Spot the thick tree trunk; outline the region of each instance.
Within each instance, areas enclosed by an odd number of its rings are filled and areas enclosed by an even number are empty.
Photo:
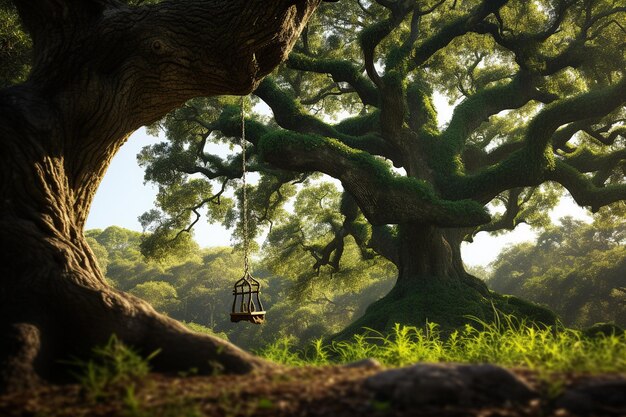
[[[202,372],[211,372],[216,365],[232,372],[245,372],[262,365],[261,361],[229,344],[218,339],[190,332],[180,324],[155,312],[147,303],[109,287],[103,277],[82,232],[90,201],[113,150],[90,160],[82,159],[78,174],[93,172],[87,181],[77,181],[76,161],[70,162],[71,149],[63,147],[62,129],[54,127],[41,134],[36,130],[41,129],[5,105],[0,105],[3,115],[13,115],[10,120],[2,116],[2,134],[4,149],[0,161],[2,199],[0,223],[0,328],[0,389],[23,388],[41,379],[58,380],[68,376],[59,360],[87,356],[94,345],[103,344],[113,334],[146,354],[161,349],[153,364],[160,370],[182,370],[196,367]],[[0,97],[2,104],[26,97],[25,93],[8,91]],[[37,110],[53,119],[43,106]],[[25,114],[32,116],[36,110],[31,108]]]
[[[480,280],[467,273],[465,270],[461,254],[461,244],[465,235],[471,231],[466,228],[440,228],[432,225],[416,224],[405,224],[400,226],[399,241],[398,286],[417,285],[429,281],[451,282],[456,281],[469,285],[484,295],[488,293],[486,285]]]
[[[427,322],[437,323],[445,333],[468,322],[468,314],[487,320],[493,317],[493,302],[497,303],[483,281],[470,275],[465,271],[461,257],[460,246],[467,229],[445,229],[423,224],[403,224],[399,226],[398,241],[398,277],[395,285],[388,294],[368,307],[364,315],[334,337],[338,339],[349,338],[354,333],[363,333],[365,328],[385,332],[390,331],[396,323],[424,328]]]
[[[398,277],[395,285],[389,293],[368,307],[365,314],[339,333],[333,336],[334,340],[351,338],[354,334],[363,333],[370,329],[385,333],[390,332],[397,323],[424,329],[427,323],[436,323],[445,335],[467,324],[478,326],[477,318],[487,323],[495,319],[497,314],[512,314],[518,318],[552,325],[556,319],[553,313],[544,308],[510,296],[504,296],[491,292],[483,281],[467,273],[463,265],[460,248],[464,236],[470,230],[461,228],[439,228],[431,225],[417,224],[401,224],[399,228],[397,248],[399,253],[395,261],[398,268]]]
[[[417,281],[431,279],[458,279],[460,275],[464,273],[460,259],[454,259],[456,254],[445,237],[443,230],[432,225],[416,224],[404,224],[399,227],[399,268],[398,283],[401,284],[407,281]]]
[[[193,333],[175,321],[155,312],[147,303],[108,286],[82,233],[91,202],[111,158],[134,129],[159,117],[187,99],[197,96],[229,93],[244,94],[252,90],[269,71],[284,59],[319,0],[233,0],[228,2],[205,0],[172,1],[133,9],[109,0],[40,0],[32,1],[14,0],[34,43],[34,68],[27,83],[0,91],[0,300],[0,391],[25,388],[42,380],[62,380],[67,375],[59,361],[90,355],[92,346],[104,343],[113,334],[146,354],[161,349],[152,363],[158,371],[179,371],[194,368],[207,374],[217,369],[229,372],[245,372],[270,365],[217,338]]]

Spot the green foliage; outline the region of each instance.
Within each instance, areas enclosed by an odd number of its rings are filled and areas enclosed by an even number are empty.
[[[177,308],[180,303],[176,289],[169,283],[162,281],[149,281],[137,285],[129,291],[132,294],[143,299],[151,304],[156,309],[160,311],[171,311]]]
[[[107,251],[108,262],[114,262],[133,261],[141,257],[139,249],[142,234],[138,232],[133,231],[116,226],[111,226],[103,230],[97,229],[84,232],[90,243],[91,239],[95,240],[101,247],[92,248],[98,257],[101,263],[105,260],[100,258],[103,254],[102,248]]]
[[[198,251],[198,245],[193,239],[190,233],[186,232],[177,232],[161,227],[156,229],[153,233],[146,235],[142,237],[142,242],[140,246],[141,251],[147,258],[161,262],[165,262],[190,256]]]
[[[74,360],[68,363],[79,369],[74,373],[89,399],[93,401],[101,401],[113,396],[118,396],[121,391],[132,395],[135,385],[146,377],[150,370],[148,362],[157,355],[157,350],[144,359],[131,348],[124,344],[113,334],[104,346],[98,346],[93,349],[93,358],[87,361],[79,360]]]
[[[545,305],[554,310],[567,325],[583,328],[598,322],[612,322],[620,326],[626,326],[626,307],[624,303],[626,283],[626,230],[623,220],[623,214],[609,215],[610,209],[606,209],[590,224],[567,217],[562,219],[560,225],[548,227],[539,236],[536,244],[522,243],[505,249],[492,265],[493,272],[488,280],[490,287],[499,292],[508,293]]]
[[[24,31],[22,27],[15,8],[10,0],[0,0],[0,64],[0,89],[17,83],[25,80],[30,67],[32,42],[30,38]]]
[[[312,344],[309,349],[297,350],[286,337],[258,352],[270,360],[291,365],[301,365],[305,364],[324,365],[331,363],[348,363],[367,358],[373,358],[388,366],[404,366],[420,362],[491,363],[509,367],[525,367],[539,371],[580,372],[602,373],[607,372],[624,372],[626,368],[626,336],[624,332],[590,338],[584,337],[580,332],[559,326],[550,327],[517,320],[511,316],[496,313],[496,319],[488,322],[476,319],[445,337],[437,324],[430,322],[423,328],[419,328],[397,324],[385,333],[364,329],[349,340],[334,342],[328,345]],[[325,355],[318,355],[318,351],[323,351]]]
[[[109,254],[106,248],[101,244],[94,238],[90,236],[87,236],[86,239],[89,246],[94,253],[98,262],[101,272],[106,275],[107,269],[109,262]]]
[[[275,224],[268,236],[264,248],[264,266],[284,281],[277,301],[273,306],[274,314],[279,314],[284,323],[267,322],[263,333],[269,335],[296,335],[295,342],[300,343],[340,330],[349,320],[362,314],[365,306],[379,298],[391,288],[395,267],[380,257],[367,257],[352,237],[344,238],[341,231],[344,226],[344,215],[355,219],[353,227],[362,227],[357,233],[367,242],[371,231],[360,213],[349,210],[348,205],[335,186],[329,183],[320,183],[302,189],[297,195],[293,205],[293,213]],[[318,260],[328,256],[330,262],[326,265]],[[341,265],[334,254],[336,250],[341,253]],[[322,323],[318,317],[325,317]]]

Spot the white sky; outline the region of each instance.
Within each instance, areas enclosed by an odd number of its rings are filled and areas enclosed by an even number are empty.
[[[132,135],[114,158],[95,196],[87,222],[86,229],[104,228],[114,225],[133,230],[142,231],[137,217],[152,208],[157,191],[156,187],[143,183],[143,169],[138,166],[136,156],[142,147],[155,143],[161,140],[146,134],[144,129],[140,129]],[[481,265],[486,266],[493,261],[505,246],[519,242],[533,240],[536,234],[526,225],[522,224],[513,231],[496,237],[483,232],[476,235],[473,243],[463,243],[462,250],[464,262],[471,266]],[[195,239],[202,246],[230,246],[230,233],[220,225],[211,225],[201,221],[195,226]],[[589,218],[588,212],[575,204],[571,198],[565,197],[550,215],[554,220],[567,215],[581,218]],[[443,97],[435,94],[435,104],[439,113],[440,124],[446,123],[451,115],[451,108]]]

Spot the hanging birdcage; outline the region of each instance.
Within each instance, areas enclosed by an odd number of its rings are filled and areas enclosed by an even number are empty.
[[[250,275],[250,273],[246,270],[243,277],[234,284],[233,295],[234,297],[231,314],[231,322],[248,321],[255,324],[260,324],[264,322],[266,313],[260,300],[260,283]]]

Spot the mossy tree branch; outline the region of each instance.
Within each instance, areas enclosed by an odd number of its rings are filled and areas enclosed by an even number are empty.
[[[375,86],[371,81],[361,74],[361,71],[348,61],[333,59],[327,59],[313,58],[303,54],[292,52],[286,63],[288,67],[296,70],[328,74],[332,76],[333,81],[348,83],[358,95],[364,105],[379,106],[379,95]]]
[[[596,212],[602,207],[617,201],[626,199],[626,184],[611,184],[599,187],[595,184],[593,180],[583,175],[576,169],[565,162],[557,160],[555,164],[555,168],[547,173],[546,180],[551,180],[557,182],[565,187],[579,205],[590,207],[592,212]]]
[[[524,223],[525,219],[519,217],[523,204],[527,202],[531,194],[529,192],[526,199],[519,199],[525,188],[514,188],[506,192],[505,207],[505,211],[502,215],[494,216],[492,222],[477,228],[474,232],[474,234],[482,231],[491,232],[506,230],[514,230],[520,223]]]
[[[468,147],[464,150],[463,159],[467,172],[475,174],[481,170],[496,164],[504,159],[508,158],[512,153],[521,149],[524,147],[524,142],[520,140],[505,143],[495,148],[489,152],[487,152],[482,149],[478,149],[475,147]]]
[[[442,138],[450,144],[457,154],[461,153],[469,135],[487,119],[503,110],[520,108],[532,100],[537,100],[543,102],[550,102],[556,99],[556,96],[543,94],[536,87],[536,79],[525,72],[520,72],[507,84],[490,87],[476,93],[466,99],[456,107],[448,127],[442,134]]]
[[[525,71],[544,76],[552,75],[568,67],[578,67],[594,59],[596,48],[588,43],[598,37],[609,25],[612,17],[626,12],[626,7],[613,7],[594,14],[592,3],[587,4],[579,18],[584,22],[575,37],[558,53],[550,55],[542,51],[542,47],[546,40],[560,30],[562,24],[568,13],[577,13],[571,11],[578,2],[564,0],[558,2],[555,9],[551,12],[552,17],[543,30],[533,33],[524,33],[505,36],[501,20],[498,24],[491,22],[483,22],[475,29],[476,33],[489,33],[497,43],[515,54],[517,64]]]
[[[399,151],[383,140],[377,132],[373,131],[363,135],[352,135],[344,133],[319,119],[304,112],[296,103],[293,97],[286,93],[272,79],[265,79],[254,93],[272,108],[276,122],[283,128],[297,132],[307,134],[311,133],[333,138],[353,148],[365,151],[373,155],[378,155],[393,160],[399,160]]]
[[[621,163],[626,162],[626,149],[620,149],[613,152],[605,153],[597,153],[592,151],[588,148],[580,147],[575,153],[564,155],[562,161],[581,173],[589,173],[599,171],[609,171],[615,168]]]
[[[596,118],[605,116],[626,102],[626,75],[620,81],[610,86],[593,90],[580,94],[568,99],[564,99],[547,106],[530,122],[526,136],[526,141],[529,151],[538,156],[544,153],[549,144],[552,137],[559,127],[575,121]]]
[[[414,51],[410,69],[420,67],[431,57],[437,52],[446,47],[452,40],[473,30],[488,16],[496,12],[508,2],[508,0],[484,0],[481,4],[475,7],[472,12],[465,16],[456,19],[452,22],[446,25],[437,32],[421,43]]]
[[[439,199],[429,185],[414,178],[393,176],[386,165],[365,152],[355,150],[337,141],[313,135],[305,135],[288,132],[276,132],[264,136],[260,144],[261,155],[264,160],[284,169],[299,171],[319,171],[339,179],[347,191],[354,197],[367,219],[374,225],[394,223],[430,223],[446,227],[457,226],[473,226],[489,222],[489,217],[480,204],[465,200],[461,201],[448,201]]]
[[[568,99],[560,100],[547,106],[532,119],[526,132],[523,148],[514,152],[507,158],[494,165],[483,170],[475,175],[450,176],[442,181],[442,188],[445,189],[444,196],[458,198],[473,198],[479,201],[488,201],[508,189],[518,187],[535,186],[544,181],[552,178],[550,172],[555,169],[555,162],[550,141],[559,127],[575,121],[604,117],[626,102],[626,77],[614,85],[580,94]],[[571,177],[562,175],[571,184],[577,183]],[[607,198],[605,205],[611,203]]]

